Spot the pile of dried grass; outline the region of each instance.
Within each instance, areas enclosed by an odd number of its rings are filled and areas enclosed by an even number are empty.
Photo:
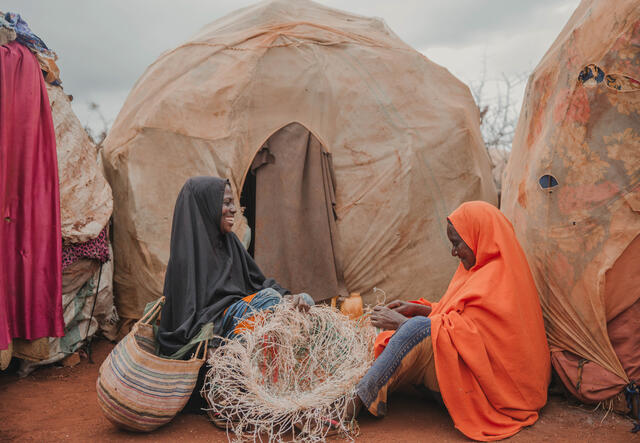
[[[235,434],[237,441],[250,440],[278,441],[288,439],[311,442],[324,440],[329,430],[328,419],[334,420],[343,434],[351,438],[358,434],[356,420],[345,420],[345,412],[355,397],[355,386],[372,364],[375,330],[366,319],[352,321],[335,309],[324,306],[313,306],[308,314],[291,309],[290,303],[281,303],[274,311],[258,314],[254,329],[243,334],[241,339],[227,341],[211,353],[208,363],[209,368],[202,394],[208,400],[210,417],[226,423],[229,430]]]

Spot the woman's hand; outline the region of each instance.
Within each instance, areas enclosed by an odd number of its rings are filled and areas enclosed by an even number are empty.
[[[419,316],[429,316],[431,312],[431,307],[420,304],[405,301],[397,300],[386,305],[386,307],[403,315],[408,317]]]
[[[388,330],[397,330],[402,324],[408,320],[408,318],[397,311],[381,306],[375,306],[371,314],[371,321],[373,326]]]
[[[302,312],[309,312],[310,306],[306,302],[303,297],[298,294],[288,294],[283,297],[286,300],[290,300],[292,304],[292,308],[296,309]]]

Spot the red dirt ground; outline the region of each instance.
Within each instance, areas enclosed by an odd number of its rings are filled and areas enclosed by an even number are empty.
[[[104,341],[96,341],[93,346],[94,364],[84,360],[73,368],[54,366],[38,370],[24,379],[19,379],[15,373],[0,373],[0,441],[152,441],[156,442],[201,441],[227,442],[226,434],[209,423],[205,416],[181,414],[169,424],[150,434],[137,434],[119,430],[104,418],[96,402],[95,383],[99,366],[114,345]],[[593,412],[589,409],[573,406],[560,397],[552,397],[542,412],[540,420],[533,426],[524,430],[508,440],[515,442],[619,442],[640,441],[640,435],[630,434],[631,421],[612,413],[606,415],[600,411]],[[434,405],[406,395],[398,395],[390,399],[388,417],[377,419],[364,413],[360,420],[361,433],[357,441],[378,443],[415,441],[462,442],[469,441],[455,429],[447,413]]]

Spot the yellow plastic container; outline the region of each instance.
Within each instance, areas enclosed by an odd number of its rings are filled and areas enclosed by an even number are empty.
[[[349,297],[344,299],[341,305],[340,310],[343,314],[347,315],[351,320],[356,320],[360,318],[363,314],[363,302],[360,293],[352,292]]]

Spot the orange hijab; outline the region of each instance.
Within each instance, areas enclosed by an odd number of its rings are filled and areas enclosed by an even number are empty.
[[[437,376],[442,396],[456,427],[468,437],[485,441],[502,439],[515,434],[523,427],[533,424],[538,419],[538,411],[546,402],[550,373],[550,358],[537,291],[525,256],[516,238],[512,225],[498,209],[488,203],[476,201],[464,203],[450,215],[449,219],[458,233],[476,255],[476,264],[468,271],[460,264],[440,302],[431,304],[432,338]]]

